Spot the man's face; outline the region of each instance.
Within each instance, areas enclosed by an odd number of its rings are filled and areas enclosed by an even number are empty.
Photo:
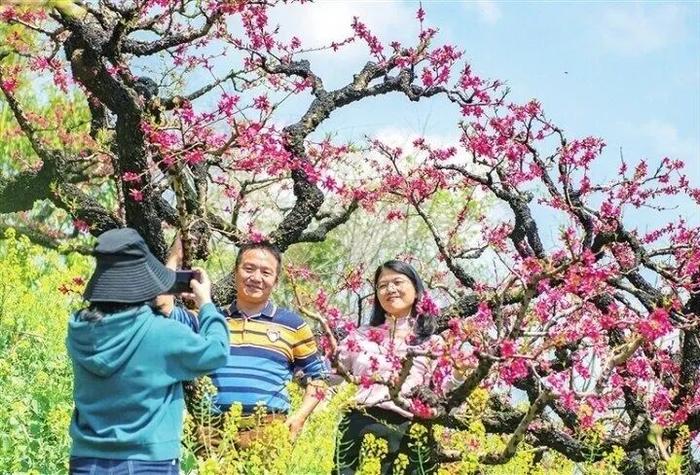
[[[277,272],[277,261],[273,255],[268,251],[263,249],[251,249],[244,252],[242,256],[238,267],[236,270],[236,280],[235,280],[238,302],[246,304],[261,304],[267,302],[272,291],[277,282],[278,277]]]

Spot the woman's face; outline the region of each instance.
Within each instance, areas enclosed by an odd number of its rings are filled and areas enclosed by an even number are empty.
[[[416,290],[410,279],[405,275],[386,268],[381,271],[376,284],[376,293],[380,304],[386,313],[396,317],[403,317],[410,314],[412,306],[416,299]]]

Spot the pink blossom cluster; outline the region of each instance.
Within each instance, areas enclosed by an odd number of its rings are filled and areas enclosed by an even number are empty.
[[[418,315],[422,315],[430,317],[435,317],[439,315],[440,311],[439,307],[426,291],[425,291],[416,305],[416,312]]]
[[[352,25],[351,25],[356,37],[361,39],[366,43],[370,50],[370,53],[376,58],[381,61],[385,60],[383,53],[384,47],[376,36],[371,33],[364,23],[360,21],[358,17],[353,17]]]
[[[667,334],[673,330],[673,325],[670,319],[669,313],[664,308],[657,308],[650,314],[639,321],[637,328],[638,332],[645,338],[650,341],[652,341]]]
[[[20,6],[6,5],[0,7],[0,20],[5,23],[10,23],[16,20],[26,23],[38,26],[41,22],[45,21],[48,17],[46,10],[41,8],[21,8]]]

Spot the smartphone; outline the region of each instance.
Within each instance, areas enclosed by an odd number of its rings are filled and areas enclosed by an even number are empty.
[[[175,294],[186,292],[191,292],[190,282],[192,279],[199,280],[199,272],[192,270],[177,270],[176,273],[176,278],[174,283],[168,293]]]

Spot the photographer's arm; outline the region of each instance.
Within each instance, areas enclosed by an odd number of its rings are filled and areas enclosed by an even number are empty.
[[[175,380],[184,381],[210,372],[226,364],[229,351],[229,331],[224,317],[211,302],[211,283],[204,269],[197,269],[199,273],[198,281],[193,279],[190,283],[192,293],[183,295],[193,299],[200,310],[200,319],[201,327],[198,334],[185,329],[181,326],[164,320],[163,325],[170,325],[170,335],[163,337],[162,344],[172,360],[178,363],[168,367],[167,371]]]
[[[181,239],[178,232],[169,250],[165,265],[168,268],[174,271],[178,269],[181,265],[183,257],[183,252]],[[155,298],[155,305],[159,312],[166,316],[170,316],[175,306],[175,297],[171,294],[163,294]]]

